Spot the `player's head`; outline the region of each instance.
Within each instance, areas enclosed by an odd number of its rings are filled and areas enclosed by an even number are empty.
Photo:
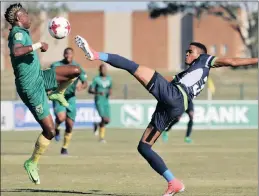
[[[65,49],[63,55],[65,60],[70,63],[72,62],[74,54],[74,52],[72,48],[69,47]]]
[[[99,71],[101,76],[106,76],[107,74],[107,66],[105,64],[101,64],[99,67]]]
[[[186,54],[185,63],[188,65],[192,64],[193,61],[197,59],[200,55],[201,54],[207,54],[207,50],[206,46],[198,42],[194,42],[190,43],[188,50],[187,49]]]
[[[27,12],[22,6],[20,3],[14,3],[16,4],[11,4],[7,9],[5,13],[5,17],[6,21],[12,25],[13,26],[19,26],[24,28],[29,29],[31,25],[31,21]]]

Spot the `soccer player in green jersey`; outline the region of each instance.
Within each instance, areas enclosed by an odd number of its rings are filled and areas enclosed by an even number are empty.
[[[61,154],[68,154],[68,153],[67,149],[71,139],[72,135],[72,131],[76,116],[76,91],[80,91],[86,88],[87,88],[87,76],[85,72],[79,64],[73,60],[74,52],[72,48],[66,48],[63,53],[64,59],[60,61],[54,62],[51,66],[51,68],[60,66],[65,65],[71,65],[79,67],[81,69],[81,73],[79,77],[75,80],[73,84],[68,87],[65,92],[65,98],[69,104],[69,106],[70,110],[63,106],[57,101],[53,101],[53,105],[54,111],[56,117],[55,122],[56,135],[55,137],[56,141],[60,141],[60,131],[59,127],[61,123],[65,122],[66,129],[65,127],[64,141],[63,146],[61,150]],[[82,81],[79,84],[78,81]]]
[[[101,122],[99,124],[95,123],[94,124],[94,132],[96,133],[98,127],[99,125],[99,134],[100,142],[105,143],[106,141],[104,140],[105,134],[105,125],[107,125],[110,121],[110,109],[109,98],[112,92],[112,78],[108,75],[107,74],[107,68],[105,64],[101,64],[99,68],[99,75],[95,77],[94,78],[92,84],[91,84],[88,92],[95,95],[94,101],[95,99],[95,105],[98,112],[101,118]]]
[[[10,56],[15,78],[15,83],[17,91],[21,99],[31,112],[36,120],[41,126],[43,130],[36,142],[32,156],[24,162],[24,167],[28,174],[30,180],[36,184],[40,184],[40,180],[37,166],[40,156],[43,154],[50,143],[51,139],[55,136],[55,128],[53,120],[49,110],[48,97],[46,91],[55,90],[50,95],[49,99],[60,101],[63,105],[68,106],[63,94],[66,88],[80,75],[81,71],[80,69],[74,66],[61,66],[54,69],[49,69],[45,71],[41,70],[40,62],[36,50],[40,49],[42,52],[46,52],[49,45],[43,42],[33,43],[31,37],[29,30],[31,22],[27,12],[20,3],[15,3],[8,7],[5,13],[5,20],[10,23],[11,27],[8,39],[8,44],[10,51]]]

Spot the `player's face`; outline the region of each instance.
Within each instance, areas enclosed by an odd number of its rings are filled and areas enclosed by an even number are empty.
[[[73,58],[73,51],[71,50],[66,50],[64,53],[64,59],[68,62],[72,62]]]
[[[199,57],[200,53],[199,47],[198,49],[196,46],[190,45],[187,51],[186,50],[186,54],[185,63],[188,65],[190,65],[193,61]]]
[[[106,76],[107,74],[107,67],[106,66],[102,66],[100,72],[101,70],[101,75]]]
[[[29,29],[31,25],[31,21],[29,16],[26,10],[24,9],[20,9],[22,10],[18,11],[17,16],[17,18],[19,25],[27,29]]]

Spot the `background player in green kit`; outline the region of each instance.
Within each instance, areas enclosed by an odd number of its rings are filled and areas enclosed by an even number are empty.
[[[63,65],[71,65],[79,67],[81,69],[81,73],[79,77],[75,80],[73,84],[68,87],[65,92],[65,99],[68,101],[69,105],[69,109],[68,109],[62,105],[57,101],[53,101],[53,105],[54,111],[56,117],[55,122],[56,135],[55,137],[56,141],[60,141],[60,132],[59,127],[61,123],[65,122],[65,127],[64,142],[63,146],[61,150],[61,154],[68,154],[67,149],[71,139],[72,135],[72,131],[74,123],[76,116],[76,94],[75,96],[76,90],[80,91],[86,88],[87,88],[87,76],[85,72],[80,65],[73,60],[73,58],[74,52],[72,48],[66,48],[63,53],[64,59],[60,61],[58,61],[52,64],[51,67],[52,68]],[[77,83],[80,79],[81,83]]]
[[[104,136],[105,138],[105,125],[107,125],[110,121],[110,109],[109,98],[112,92],[112,78],[108,75],[107,74],[107,68],[105,64],[101,64],[99,68],[99,75],[95,77],[94,78],[88,92],[95,95],[95,105],[98,112],[101,118],[101,122],[99,124],[95,123],[94,124],[94,132],[96,133],[98,127],[99,125],[99,132],[100,142],[104,142],[105,144]]]
[[[11,27],[8,39],[8,44],[10,51],[10,57],[14,72],[16,89],[21,99],[31,112],[36,120],[41,126],[43,130],[36,142],[33,154],[24,164],[24,167],[28,174],[30,180],[36,184],[40,184],[40,179],[38,173],[37,165],[40,157],[43,154],[50,143],[51,139],[55,136],[55,129],[53,120],[49,110],[48,97],[46,91],[57,89],[50,95],[51,99],[55,99],[66,105],[64,101],[65,99],[63,93],[73,80],[80,75],[81,71],[80,69],[73,66],[61,66],[54,69],[50,69],[45,71],[41,70],[41,66],[36,50],[41,49],[41,52],[46,52],[48,48],[48,44],[41,42],[35,43],[33,44],[29,30],[31,22],[27,12],[20,3],[15,3],[8,7],[5,13],[5,20],[10,23]],[[57,83],[59,83],[59,87],[57,87]]]

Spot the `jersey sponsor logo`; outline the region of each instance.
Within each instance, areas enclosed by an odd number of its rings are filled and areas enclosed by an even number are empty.
[[[14,37],[15,37],[15,40],[17,40],[21,41],[23,38],[23,34],[19,32],[20,33],[16,33]]]
[[[39,104],[39,105],[35,107],[36,112],[39,114],[43,114],[43,108],[42,104]]]

